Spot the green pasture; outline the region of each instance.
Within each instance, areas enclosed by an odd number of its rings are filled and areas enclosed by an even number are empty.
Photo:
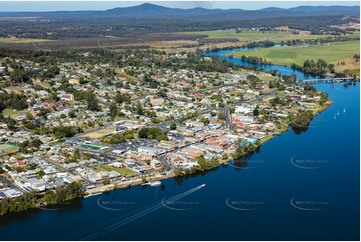
[[[360,53],[360,45],[359,41],[346,41],[342,42],[329,43],[321,45],[314,45],[306,47],[292,46],[287,46],[272,48],[267,48],[256,50],[252,50],[232,53],[234,57],[239,57],[243,55],[248,56],[255,56],[263,58],[275,64],[288,65],[295,63],[302,66],[306,59],[311,59],[315,60],[322,59],[329,62],[340,60],[351,57],[355,54]]]

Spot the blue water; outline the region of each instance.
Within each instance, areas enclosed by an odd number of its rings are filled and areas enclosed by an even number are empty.
[[[81,147],[84,148],[95,150],[99,150],[102,148],[98,146],[90,145],[82,144]]]
[[[231,50],[224,50],[216,52],[205,52],[204,54],[207,56],[211,56],[214,54],[218,55],[221,59],[226,59],[226,60],[235,64],[249,66],[258,67],[256,68],[261,68],[267,71],[277,70],[282,75],[289,75],[294,74],[300,79],[306,80],[309,79],[313,79],[315,78],[308,75],[306,75],[302,72],[296,69],[293,69],[287,66],[275,65],[270,65],[260,64],[250,63],[246,61],[244,61],[238,58],[232,58],[225,55],[229,54],[233,52],[249,50],[255,50],[265,48],[263,47],[256,47],[254,48],[242,48]],[[272,47],[267,47],[270,48],[279,48],[280,46],[281,45],[276,45]]]
[[[248,165],[241,170],[238,164],[221,165],[217,169],[186,178],[163,180],[160,187],[144,187],[138,186],[127,189],[121,189],[58,206],[56,210],[46,211],[38,209],[0,217],[0,232],[2,240],[77,240],[89,238],[93,240],[359,240],[360,189],[359,185],[360,157],[360,127],[360,84],[345,87],[341,84],[327,84],[317,85],[318,89],[327,92],[334,104],[315,118],[307,131],[298,135],[290,130],[264,144],[248,161]],[[160,202],[196,187],[202,184],[207,185],[173,203],[162,203],[167,206],[159,206]]]

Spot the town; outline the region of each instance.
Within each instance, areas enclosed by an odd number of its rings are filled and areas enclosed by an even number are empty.
[[[336,2],[228,1],[104,1],[78,2],[36,1],[22,2],[4,0],[0,5],[0,224],[1,239],[8,241],[279,241],[360,241],[360,170],[360,3],[351,1]]]
[[[77,182],[81,184],[86,197],[105,191],[139,184],[157,186],[161,184],[160,180],[213,168],[222,163],[231,162],[254,150],[272,137],[288,130],[289,125],[296,129],[305,129],[314,115],[331,105],[326,94],[315,90],[312,85],[299,85],[293,76],[274,75],[256,70],[249,70],[227,65],[216,57],[208,57],[198,53],[169,53],[157,51],[131,51],[121,54],[117,64],[101,64],[90,61],[98,55],[91,51],[81,51],[75,55],[84,61],[61,61],[49,66],[43,61],[12,57],[5,57],[0,60],[0,108],[2,112],[0,124],[0,166],[1,178],[0,199],[17,197],[30,192],[44,193]],[[189,68],[198,61],[198,68]],[[212,63],[218,67],[212,70]],[[167,67],[168,63],[176,63]]]

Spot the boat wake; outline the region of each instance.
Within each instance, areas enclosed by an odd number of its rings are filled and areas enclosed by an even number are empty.
[[[100,236],[101,236],[121,227],[129,223],[157,210],[163,207],[164,207],[163,203],[171,203],[176,201],[186,196],[191,194],[204,187],[207,184],[203,184],[199,186],[198,186],[187,191],[170,198],[167,200],[153,206],[127,218],[121,221],[115,223],[86,237],[80,240],[84,241],[89,240],[94,240]]]

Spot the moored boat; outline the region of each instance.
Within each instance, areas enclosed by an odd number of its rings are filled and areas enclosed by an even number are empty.
[[[90,193],[84,196],[86,198],[93,196],[101,195],[103,193],[99,192],[97,193]]]
[[[149,185],[152,187],[160,186],[161,184],[161,182],[159,181],[152,181],[154,182],[149,182]]]

